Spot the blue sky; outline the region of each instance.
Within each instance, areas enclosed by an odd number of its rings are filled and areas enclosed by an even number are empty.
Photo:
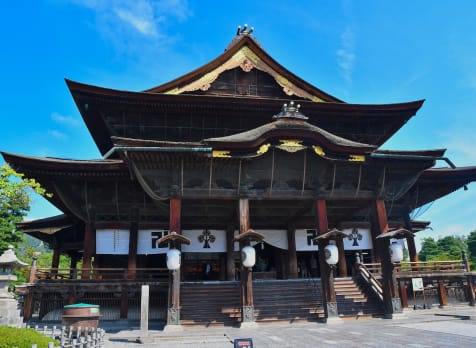
[[[426,99],[424,106],[383,148],[390,149],[417,149],[448,148],[447,155],[458,167],[476,165],[475,137],[476,121],[476,2],[471,0],[447,1],[383,1],[379,0],[339,1],[257,1],[253,2],[227,1],[137,0],[133,1],[89,0],[39,0],[27,2],[9,2],[0,15],[0,34],[2,47],[0,51],[1,109],[0,150],[27,155],[83,159],[100,158],[99,154],[64,83],[64,78],[111,88],[139,91],[166,82],[206,63],[221,53],[235,34],[237,25],[247,23],[255,28],[255,36],[271,56],[294,73],[330,94],[351,103],[373,104],[401,102]],[[476,227],[476,184],[470,184],[468,192],[461,190],[434,203],[418,219],[432,221],[433,231],[420,232],[419,237],[453,235],[466,235]],[[40,218],[59,213],[42,198],[36,197],[29,218]]]

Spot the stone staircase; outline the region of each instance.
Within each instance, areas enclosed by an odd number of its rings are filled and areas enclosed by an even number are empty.
[[[181,283],[181,324],[185,326],[233,326],[238,324],[241,320],[241,304],[240,283],[236,281],[220,282],[185,282]]]
[[[321,284],[319,279],[297,279],[295,280],[258,280],[253,282],[255,321],[258,323],[283,322],[291,323],[295,322],[312,321],[318,321],[324,319],[324,310],[322,305]]]
[[[383,306],[377,297],[368,291],[365,291],[365,285],[360,277],[353,278],[349,277],[345,278],[335,278],[335,286],[337,301],[337,305],[339,316],[344,319],[354,319],[378,317],[383,317],[384,313]]]

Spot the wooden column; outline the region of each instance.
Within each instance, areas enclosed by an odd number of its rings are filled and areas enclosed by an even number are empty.
[[[418,255],[416,249],[415,241],[413,236],[408,236],[406,237],[409,254],[410,260],[412,262],[418,262]]]
[[[127,278],[132,280],[136,279],[137,257],[138,232],[138,222],[131,222],[130,225],[129,246],[128,267],[127,274]]]
[[[56,279],[57,278],[59,265],[60,259],[60,249],[58,248],[54,248],[53,251],[51,267],[51,277],[52,279]]]
[[[418,255],[416,249],[415,241],[413,236],[407,236],[406,238],[407,244],[410,260],[410,262],[418,262]],[[410,231],[412,231],[412,224],[409,216],[408,214],[405,218],[405,228]]]
[[[95,230],[93,224],[87,222],[85,225],[83,248],[84,246],[83,259],[83,264],[82,279],[87,281],[90,277],[91,268],[92,264],[92,257],[94,253],[95,239]]]
[[[323,303],[327,319],[339,317],[338,316],[335,290],[333,284],[333,272],[328,264],[327,264],[324,250],[330,241],[321,239],[318,243],[318,256],[321,278],[322,287]],[[326,200],[317,200],[316,204],[317,228],[319,236],[328,232],[327,205]]]
[[[347,277],[348,275],[346,259],[344,247],[343,239],[344,238],[340,237],[336,239],[336,246],[338,247],[339,255],[338,267],[339,271],[339,276],[343,277]]]
[[[404,279],[400,279],[399,285],[399,289],[400,297],[402,305],[402,308],[408,308],[408,302],[407,287],[406,282]]]
[[[386,316],[391,319],[393,313],[401,311],[401,303],[399,298],[397,298],[398,294],[395,291],[393,279],[393,265],[391,262],[389,247],[390,245],[389,238],[376,239],[376,244],[374,244],[374,250],[378,248],[381,259],[382,273],[382,281],[383,299],[385,308]],[[375,208],[374,210],[375,214],[372,229],[380,234],[388,231],[388,225],[385,204],[382,199],[377,199],[375,202]]]
[[[128,313],[128,295],[127,286],[122,286],[121,289],[121,293],[120,312],[120,319],[127,319]]]
[[[296,244],[295,229],[293,228],[288,228],[287,232],[288,246],[288,278],[290,279],[294,279],[298,278],[297,254],[296,249]]]
[[[438,288],[439,306],[440,308],[444,308],[443,307],[448,305],[448,303],[445,286],[444,285],[444,281],[442,280],[438,280]]]
[[[242,323],[254,322],[254,304],[252,284],[252,270],[245,267],[241,265],[240,279],[241,287],[242,316]],[[240,198],[238,203],[239,228],[239,233],[242,234],[246,232],[250,229],[249,208],[249,200],[246,198]],[[240,251],[245,245],[242,243],[240,243]]]
[[[235,270],[234,249],[234,230],[233,226],[228,226],[226,233],[227,252],[226,255],[226,279],[229,280],[235,280]]]
[[[172,272],[171,277],[171,281],[169,287],[169,301],[168,310],[167,325],[180,325],[180,274],[181,270],[179,269]],[[171,198],[169,204],[170,208],[169,217],[169,228],[170,232],[176,232],[177,234],[181,234],[181,198]],[[179,245],[175,245],[176,249],[180,247]]]
[[[75,254],[74,253],[71,257],[70,262],[70,279],[74,279],[74,281],[77,277],[77,270],[78,256]]]

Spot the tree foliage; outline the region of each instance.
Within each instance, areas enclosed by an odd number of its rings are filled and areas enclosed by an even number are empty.
[[[23,235],[15,230],[15,223],[22,221],[29,211],[31,202],[31,194],[34,192],[39,194],[49,196],[49,194],[33,179],[24,178],[23,175],[16,172],[6,164],[0,166],[0,253],[7,249],[10,244],[16,247],[22,240]]]
[[[461,259],[462,255],[462,250],[467,251],[467,243],[465,237],[453,236],[447,236],[436,240],[431,237],[424,238],[422,243],[422,247],[419,256],[419,260],[424,261],[438,261],[457,260]]]

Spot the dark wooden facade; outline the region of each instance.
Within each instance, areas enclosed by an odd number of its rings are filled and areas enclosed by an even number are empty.
[[[6,161],[16,170],[36,179],[53,195],[50,199],[65,215],[18,225],[21,229],[45,241],[59,253],[69,254],[74,260],[83,259],[83,280],[89,281],[92,268],[124,268],[128,270],[123,278],[121,313],[127,312],[128,282],[141,279],[137,270],[166,266],[164,256],[138,255],[138,232],[145,229],[160,229],[180,233],[185,230],[215,229],[226,231],[226,250],[217,255],[203,254],[198,258],[219,270],[213,279],[236,280],[240,254],[234,248],[234,232],[245,233],[249,230],[286,230],[287,249],[272,248],[268,257],[273,260],[272,277],[292,279],[303,276],[296,247],[296,229],[314,229],[321,235],[333,228],[342,229],[362,226],[370,231],[373,243],[369,258],[382,264],[384,297],[388,300],[398,296],[393,287],[387,241],[378,241],[376,237],[392,228],[405,228],[413,232],[425,227],[408,218],[413,210],[465,186],[476,179],[476,167],[456,168],[444,155],[445,150],[397,151],[380,150],[380,146],[417,113],[423,101],[383,105],[348,104],[320,90],[288,71],[268,55],[248,32],[241,31],[222,55],[198,69],[166,84],[141,92],[121,91],[88,85],[67,80],[67,84],[82,116],[104,158],[99,160],[67,160],[31,157],[2,153]],[[96,231],[103,229],[123,229],[129,232],[128,255],[103,255],[96,253]],[[200,279],[201,263],[184,254],[184,262],[180,273],[174,272],[168,308],[180,308],[180,280]],[[335,293],[328,281],[329,270],[322,252],[318,256],[319,268],[313,276],[321,276],[325,302],[335,302]],[[253,307],[251,272],[242,268],[242,305],[247,308]],[[350,275],[352,266],[342,240],[338,241],[340,255],[338,275]],[[412,261],[417,261],[414,241],[412,236],[406,239]],[[318,249],[323,250],[328,241],[320,241]],[[446,168],[432,168],[438,163],[446,164]]]

